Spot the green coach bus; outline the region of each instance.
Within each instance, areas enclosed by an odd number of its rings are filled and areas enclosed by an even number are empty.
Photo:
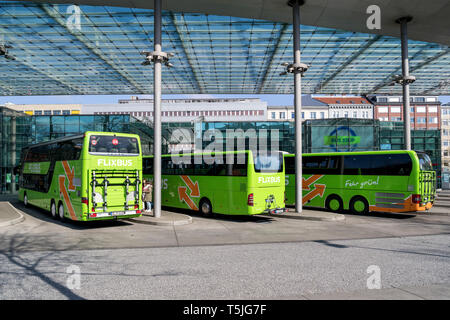
[[[285,204],[284,200],[285,186],[284,160],[281,152],[254,155],[252,151],[245,150],[241,151],[235,151],[204,153],[172,154],[163,155],[161,160],[162,172],[162,206],[188,209],[197,211],[206,216],[210,216],[214,213],[229,215],[252,215],[264,213],[280,213],[285,212]],[[144,178],[153,180],[153,156],[143,156],[143,163]]]
[[[50,212],[53,218],[87,221],[137,217],[141,215],[143,204],[141,197],[142,165],[142,156],[139,136],[131,134],[104,132],[87,132],[83,134],[66,137],[29,146],[22,150],[21,162],[19,174],[19,200],[23,201],[26,206],[30,204]]]
[[[431,161],[427,154],[413,151],[398,151],[341,152],[331,153],[302,154],[302,188],[303,206],[323,208],[333,211],[349,210],[355,213],[367,213],[371,211],[392,212],[411,212],[427,210],[432,207],[436,194],[436,174],[433,170]],[[286,172],[286,204],[295,205],[295,154],[285,154]]]

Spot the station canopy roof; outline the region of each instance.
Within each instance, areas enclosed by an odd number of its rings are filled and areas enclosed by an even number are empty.
[[[0,53],[0,95],[143,94],[151,94],[153,90],[153,66],[143,66],[142,51],[153,51],[153,11],[148,4],[154,1],[81,1],[81,5],[7,1],[0,1],[0,48],[6,45],[8,59]],[[321,94],[401,94],[401,85],[391,85],[393,76],[401,74],[401,51],[398,26],[392,19],[409,13],[415,17],[408,27],[410,71],[417,79],[410,87],[411,94],[446,95],[450,90],[450,40],[448,16],[450,12],[448,1],[429,1],[422,5],[423,1],[361,1],[340,0],[328,2],[346,4],[335,8],[326,1],[311,1],[302,6],[301,46],[302,62],[310,66],[302,79],[302,92]],[[174,53],[170,61],[174,68],[163,67],[163,94],[190,94],[194,93],[215,94],[282,94],[293,93],[293,75],[279,75],[284,71],[283,62],[293,62],[291,12],[285,1],[236,1],[232,0],[190,1],[163,0],[163,7],[174,11],[163,11],[163,51]],[[365,7],[381,2],[381,30],[367,30]],[[353,24],[347,22],[356,9],[363,10],[362,18],[356,15]],[[391,3],[391,12],[384,14],[383,3]],[[97,6],[101,4],[122,6]],[[321,3],[324,9],[318,12]],[[253,7],[261,9],[255,13]],[[186,8],[190,2],[193,8]],[[411,9],[407,12],[407,2]]]

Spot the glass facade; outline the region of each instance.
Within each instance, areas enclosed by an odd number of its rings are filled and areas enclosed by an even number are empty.
[[[30,144],[43,142],[66,136],[78,134],[87,131],[93,131],[135,133],[139,134],[142,138],[143,142],[143,150],[148,150],[152,140],[151,136],[152,132],[148,126],[133,118],[129,115],[71,115],[31,116],[8,109],[0,107],[0,169],[0,193],[9,193],[17,191],[17,178],[14,172],[14,168],[19,165],[21,152],[22,148]]]
[[[149,122],[142,122],[129,115],[73,115],[31,116],[0,107],[0,141],[1,152],[0,165],[1,169],[0,184],[0,193],[9,193],[16,188],[14,169],[19,163],[21,149],[26,145],[50,140],[87,131],[113,131],[139,134],[144,154],[153,154],[153,124]],[[197,146],[205,149],[213,143],[220,143],[222,150],[227,150],[226,139],[227,133],[239,137],[245,137],[243,147],[251,150],[249,134],[255,133],[259,147],[265,144],[268,150],[275,149],[293,153],[295,149],[295,126],[293,122],[268,121],[266,122],[202,122],[162,123],[162,153],[169,153],[174,150],[190,150]],[[403,124],[399,122],[382,122],[378,120],[354,119],[344,118],[340,119],[321,119],[304,121],[302,125],[302,148],[304,153],[383,150],[400,150],[403,146]],[[412,149],[419,151],[425,151],[431,158],[438,177],[438,186],[440,186],[441,158],[440,130],[412,130]],[[234,139],[234,149],[241,148],[239,141]]]

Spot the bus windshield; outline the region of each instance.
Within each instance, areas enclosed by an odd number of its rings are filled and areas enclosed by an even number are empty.
[[[429,156],[425,153],[421,153],[417,152],[417,155],[419,159],[420,166],[420,170],[427,171],[432,171],[433,169],[431,160]]]
[[[131,137],[116,136],[96,135],[90,136],[89,149],[89,153],[94,154],[98,154],[116,156],[139,156],[139,146],[137,138]]]
[[[275,153],[263,154],[259,153],[255,156],[254,163],[255,172],[274,173],[282,172],[283,170],[283,157],[282,153]]]

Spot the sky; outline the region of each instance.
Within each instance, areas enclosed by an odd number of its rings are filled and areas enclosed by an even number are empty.
[[[17,104],[89,104],[112,103],[117,103],[119,99],[130,99],[131,95],[78,95],[68,96],[61,95],[57,96],[0,96],[0,105],[9,102]],[[267,102],[268,106],[274,106],[293,105],[293,95],[279,94],[280,95],[268,94],[261,95],[239,94],[219,94],[215,95],[209,94],[192,94],[188,95],[162,95],[162,99],[173,99],[177,98],[181,99],[196,98],[259,98],[262,100]],[[450,96],[440,96],[439,99],[442,103],[442,104],[450,102]],[[153,98],[153,95],[136,95],[140,98]]]

